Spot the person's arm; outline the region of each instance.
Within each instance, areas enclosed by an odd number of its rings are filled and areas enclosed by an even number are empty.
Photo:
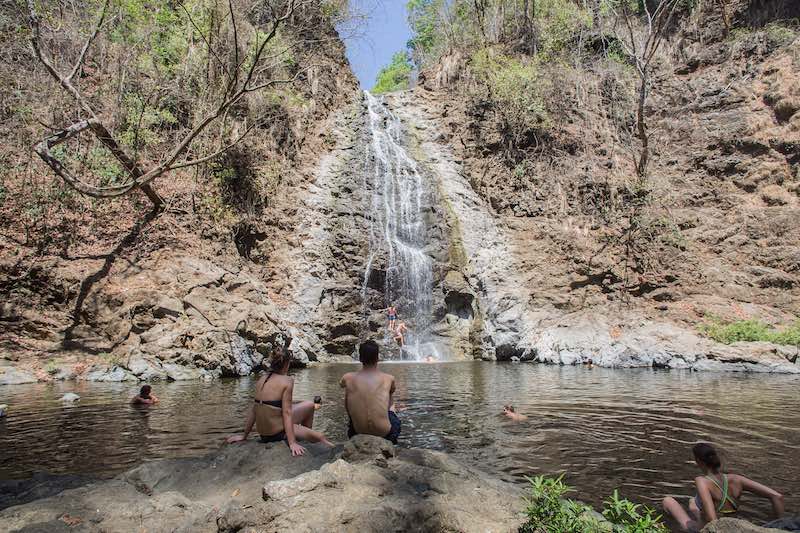
[[[132,398],[131,403],[131,404],[135,405],[141,403],[142,401],[141,397],[138,395]]]
[[[153,394],[150,395],[153,404],[154,403],[158,403],[159,401],[158,397]]]
[[[350,373],[345,373],[340,380],[340,388],[346,388],[346,382],[348,378],[350,375]]]
[[[305,454],[305,448],[297,443],[295,436],[293,427],[292,412],[293,380],[289,377],[289,384],[284,390],[282,398],[282,415],[285,433],[289,447],[293,456],[299,456]]]
[[[703,517],[707,523],[717,519],[715,506],[708,484],[707,480],[702,477],[697,477],[695,480],[698,495],[702,504],[703,510],[702,508]]]
[[[255,406],[251,405],[248,411],[243,435],[236,435],[228,438],[225,442],[232,443],[246,441],[254,425],[255,421]]]
[[[738,476],[742,483],[743,490],[754,493],[771,501],[774,516],[779,519],[784,513],[784,498],[782,494],[771,488],[742,476]]]

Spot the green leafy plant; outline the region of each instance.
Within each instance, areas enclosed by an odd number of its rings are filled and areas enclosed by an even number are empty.
[[[669,529],[661,522],[662,517],[649,507],[634,503],[626,499],[619,496],[618,490],[614,490],[613,494],[604,503],[602,514],[607,520],[615,525],[615,530],[622,531],[629,533],[667,533]]]
[[[605,501],[602,516],[589,506],[563,497],[573,489],[564,483],[563,474],[556,478],[541,476],[530,478],[530,496],[525,499],[527,521],[519,529],[520,533],[665,533],[669,532],[662,521],[662,517],[649,507],[635,503],[620,497],[617,490]]]
[[[550,478],[543,476],[537,476],[529,479],[530,485],[530,496],[525,498],[526,506],[525,513],[527,517],[526,523],[519,529],[520,533],[590,533],[601,531],[599,522],[591,515],[592,511],[590,507],[575,501],[562,499],[565,494],[572,491],[572,488],[563,483],[563,474],[556,478]]]

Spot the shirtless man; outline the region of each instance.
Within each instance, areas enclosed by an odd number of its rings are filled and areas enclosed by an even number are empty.
[[[393,409],[393,395],[395,391],[395,377],[378,370],[379,348],[375,341],[368,340],[359,346],[359,358],[363,366],[361,370],[345,374],[340,381],[340,386],[345,389],[345,405],[349,416],[348,439],[357,434],[367,434],[382,437],[396,444],[401,430],[401,423]]]
[[[156,403],[160,400],[150,391],[152,390],[150,385],[144,385],[140,388],[140,392],[130,401],[134,405],[151,405]]]

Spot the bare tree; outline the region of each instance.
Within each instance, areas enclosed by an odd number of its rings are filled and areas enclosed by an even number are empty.
[[[680,0],[658,0],[654,2],[642,1],[641,6],[642,14],[636,13],[628,0],[610,1],[609,6],[614,18],[614,27],[617,39],[634,64],[639,80],[636,119],[636,135],[640,143],[639,153],[635,158],[636,173],[641,185],[646,182],[650,156],[650,143],[646,115],[646,104],[651,88],[651,78],[653,61],[663,42]],[[621,31],[616,27],[620,24],[625,25]],[[651,9],[650,3],[656,3],[655,7]]]
[[[83,194],[97,198],[121,197],[138,187],[146,194],[156,209],[162,208],[163,201],[150,184],[153,180],[170,171],[201,164],[212,160],[237,144],[260,123],[254,122],[232,141],[209,153],[192,158],[184,158],[194,142],[213,122],[226,115],[230,108],[241,101],[246,95],[277,85],[292,83],[307,69],[299,69],[293,76],[286,79],[265,79],[273,65],[267,63],[274,58],[265,56],[266,47],[276,36],[280,26],[292,18],[296,10],[314,0],[286,0],[284,9],[277,13],[269,2],[264,2],[269,14],[268,30],[264,33],[256,32],[252,43],[247,44],[253,54],[240,54],[241,44],[232,0],[228,0],[228,10],[233,36],[233,62],[227,66],[220,57],[224,55],[215,50],[207,39],[203,38],[210,57],[219,62],[226,77],[223,90],[208,112],[149,170],[143,170],[135,158],[130,156],[116,140],[72,81],[75,76],[83,67],[88,52],[106,21],[110,0],[105,0],[100,14],[69,73],[65,74],[56,69],[53,62],[43,51],[40,20],[34,0],[27,0],[29,20],[32,32],[30,41],[36,57],[46,70],[75,101],[82,112],[87,117],[47,137],[33,148],[46,164],[71,187]],[[51,153],[52,148],[87,130],[91,131],[121,164],[130,177],[124,183],[110,186],[95,186],[75,176],[64,163]]]

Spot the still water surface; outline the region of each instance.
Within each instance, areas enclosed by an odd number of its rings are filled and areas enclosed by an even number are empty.
[[[747,474],[785,493],[787,511],[800,514],[800,377],[642,370],[627,370],[470,362],[433,364],[389,363],[383,368],[396,376],[403,431],[400,444],[447,451],[462,461],[516,483],[525,483],[525,475],[566,473],[566,480],[577,488],[574,496],[597,505],[616,488],[635,501],[656,504],[665,494],[690,496],[696,471],[691,460],[690,444],[705,439],[721,446],[730,471]],[[10,404],[9,417],[0,421],[0,479],[25,478],[37,472],[110,476],[143,462],[162,458],[198,456],[218,448],[226,436],[239,431],[252,393],[253,379],[155,384],[154,391],[162,401],[153,408],[133,408],[127,402],[139,388],[134,384],[69,383],[0,387],[0,403]],[[319,393],[325,400],[314,425],[335,441],[344,440],[346,418],[337,381],[344,372],[358,368],[352,365],[330,365],[295,372],[295,399],[309,399]],[[744,518],[768,519],[768,503],[746,499]],[[497,415],[508,401],[530,417],[527,422],[513,423]],[[75,406],[62,406],[57,399],[66,392],[76,392],[83,398]]]

